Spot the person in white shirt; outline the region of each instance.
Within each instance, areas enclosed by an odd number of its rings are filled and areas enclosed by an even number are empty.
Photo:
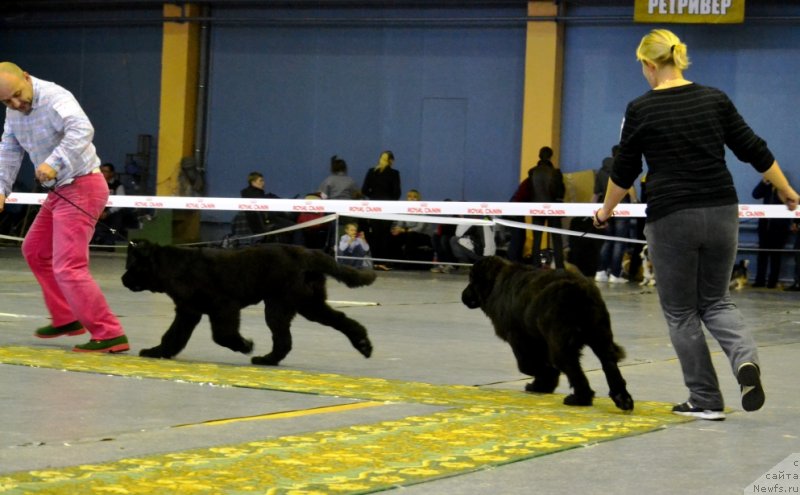
[[[458,261],[464,263],[472,263],[484,257],[496,254],[496,244],[494,238],[494,233],[490,225],[481,225],[459,224],[456,228],[455,234],[450,240],[451,247],[453,254]]]
[[[128,340],[118,319],[111,311],[104,296],[89,270],[88,247],[96,223],[108,200],[109,192],[106,182],[99,169],[100,162],[93,144],[94,128],[74,96],[67,90],[54,83],[35,78],[11,62],[0,62],[0,99],[7,108],[0,149],[0,212],[4,208],[6,197],[10,194],[26,152],[34,165],[36,179],[50,190],[22,245],[22,252],[43,291],[44,301],[52,319],[51,324],[37,329],[35,335],[41,339],[91,332],[91,341],[76,346],[72,350],[80,352],[120,352],[129,350]]]

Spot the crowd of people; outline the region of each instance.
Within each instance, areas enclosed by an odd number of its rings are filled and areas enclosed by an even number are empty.
[[[293,214],[277,211],[237,213],[233,221],[232,237],[246,240],[238,245],[265,242],[293,243],[324,250],[343,258],[363,257],[369,261],[353,264],[378,270],[407,269],[425,269],[435,273],[451,273],[485,256],[500,254],[513,261],[541,267],[564,268],[569,265],[600,283],[645,283],[649,281],[642,258],[646,218],[609,218],[603,233],[619,240],[600,241],[570,236],[565,245],[561,235],[545,232],[537,227],[563,228],[563,218],[549,216],[531,217],[531,229],[476,225],[470,222],[440,224],[422,221],[340,218],[338,222],[302,227],[302,223],[324,216],[320,213]],[[394,168],[394,153],[385,150],[379,156],[377,164],[368,170],[361,186],[349,175],[346,161],[335,154],[330,160],[330,175],[323,180],[317,191],[305,195],[305,199],[356,199],[399,200],[401,193],[400,172]],[[792,232],[800,231],[798,222],[781,219],[759,219],[758,224],[759,250],[753,287],[777,288],[785,246]],[[554,151],[546,145],[539,150],[539,160],[528,172],[511,197],[510,202],[563,203],[566,190],[563,174],[553,160]],[[595,172],[592,203],[603,203],[620,146],[616,144]],[[247,178],[248,185],[241,192],[242,198],[279,198],[276,194],[266,191],[264,175],[253,171]],[[629,186],[619,201],[623,203],[647,203],[647,174],[642,174],[638,187]],[[768,204],[781,204],[777,190],[765,179],[756,186],[752,195]],[[113,164],[104,164],[101,169],[108,182],[111,194],[124,194],[124,189],[115,178]],[[113,216],[120,210],[111,208],[100,215],[108,224],[116,226],[121,221]],[[407,201],[423,201],[419,189],[408,189],[405,197]],[[587,231],[580,218],[572,218],[568,228],[580,232]],[[800,258],[794,284],[784,288],[790,291],[800,291]],[[354,224],[358,235],[345,245],[349,230]],[[510,220],[526,221],[520,216]]]

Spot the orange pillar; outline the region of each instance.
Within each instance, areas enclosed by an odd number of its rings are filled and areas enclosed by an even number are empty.
[[[195,145],[195,134],[199,55],[199,27],[197,23],[166,21],[163,28],[161,92],[159,126],[156,195],[174,196],[179,194],[180,163],[182,158],[192,156]],[[199,213],[191,210],[178,210],[173,213],[173,235],[175,242],[190,242],[199,239]],[[186,4],[165,4],[163,10],[165,17],[198,16],[200,11],[198,5]]]
[[[561,103],[563,72],[563,26],[554,20],[533,20],[528,22],[527,29],[523,114],[521,148],[520,177],[524,178],[529,170],[538,160],[538,150],[543,146],[551,146],[555,153],[553,161],[558,167],[560,149]],[[552,1],[533,0],[528,2],[528,15],[532,17],[556,17],[559,7]]]
[[[522,132],[521,141],[520,179],[527,177],[528,170],[538,162],[538,150],[544,146],[550,146],[554,151],[553,163],[559,167],[560,144],[561,102],[563,71],[563,26],[554,20],[532,20],[527,23],[525,72]],[[558,13],[558,6],[551,0],[529,0],[528,5],[528,17],[555,17]],[[532,232],[528,231],[524,253],[529,256],[532,246]],[[541,237],[544,246],[548,242],[547,233]]]

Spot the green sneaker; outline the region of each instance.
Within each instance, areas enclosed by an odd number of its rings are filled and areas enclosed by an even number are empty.
[[[76,345],[73,349],[74,352],[100,352],[111,353],[124,352],[130,349],[126,335],[122,335],[111,339],[99,340],[91,339],[87,344]]]
[[[86,330],[78,320],[70,323],[56,327],[49,325],[39,328],[35,332],[35,336],[39,338],[53,338],[67,335],[72,336],[86,333]]]

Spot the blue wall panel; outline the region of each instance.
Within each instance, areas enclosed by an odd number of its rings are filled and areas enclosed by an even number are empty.
[[[137,152],[137,135],[150,134],[157,138],[160,93],[161,61],[161,26],[116,27],[4,30],[0,31],[0,59],[12,61],[34,76],[55,82],[71,91],[79,101],[95,127],[95,143],[101,160],[113,162],[120,171],[124,167],[126,153]],[[33,171],[26,166],[20,173],[19,178],[28,190],[33,186],[32,177]],[[4,119],[4,111],[0,116],[0,120]]]
[[[418,173],[421,184],[425,184],[425,194],[422,198],[450,199],[463,197],[465,180],[464,173],[466,142],[466,125],[468,121],[468,101],[464,98],[426,98],[423,102],[423,111],[421,155]],[[448,180],[441,180],[444,176]]]
[[[462,169],[468,179],[463,195],[452,199],[505,200],[512,193],[517,181],[524,68],[524,30],[521,26],[497,28],[397,27],[240,28],[223,26],[213,29],[208,156],[210,196],[238,195],[250,170],[259,170],[266,175],[267,189],[285,198],[315,190],[327,175],[330,155],[337,154],[348,161],[350,174],[360,183],[369,167],[374,165],[382,149],[394,151],[404,191],[415,187],[429,200],[445,199],[425,193],[439,188],[420,182],[423,141],[436,141],[436,136],[423,136],[423,101],[427,98],[454,98],[466,100],[469,110],[464,124],[466,139]],[[426,169],[437,165],[424,163],[426,180],[448,181],[452,178]]]

